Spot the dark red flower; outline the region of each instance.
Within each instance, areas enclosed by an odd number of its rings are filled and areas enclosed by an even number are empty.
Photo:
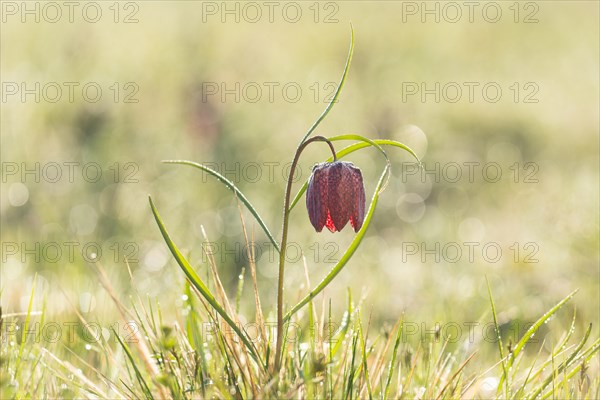
[[[325,225],[332,232],[341,231],[349,220],[356,233],[360,229],[363,223],[365,214],[365,193],[361,171],[350,162],[337,161],[333,162],[317,164],[314,168],[308,184],[306,199],[307,208],[310,220],[317,232],[321,232]]]

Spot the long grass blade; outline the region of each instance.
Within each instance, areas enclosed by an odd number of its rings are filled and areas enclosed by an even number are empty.
[[[331,339],[331,343],[333,346],[330,345],[330,363],[333,363],[333,358],[337,353],[340,349],[344,343],[344,338],[348,332],[351,324],[353,323],[354,305],[352,297],[352,293],[350,289],[348,289],[347,294],[347,308],[342,319],[340,326],[336,332]]]
[[[577,293],[579,289],[576,289],[567,296],[553,307],[534,323],[527,331],[519,341],[516,345],[513,351],[508,363],[508,367],[510,368],[514,361],[526,344],[527,342],[544,323],[551,317],[567,302]]]
[[[311,134],[318,126],[331,110],[338,99],[347,77],[353,54],[354,48],[354,30],[351,24],[351,41],[349,50],[346,61],[345,67],[341,78],[333,97],[331,99],[326,108],[313,124],[307,132],[300,142],[300,145],[306,141]]]
[[[383,398],[384,400],[388,398],[391,381],[395,370],[397,354],[403,330],[403,319],[400,319],[398,329],[395,341],[391,359],[389,365],[387,378],[383,392]]]
[[[327,138],[331,141],[354,140],[359,142],[363,142],[372,146],[378,149],[389,163],[389,159],[386,152],[383,149],[377,142],[373,140],[363,136],[355,134],[345,134],[343,135],[339,135]]]
[[[134,368],[135,374],[139,384],[147,399],[152,399],[153,397],[150,389],[137,366],[132,354],[128,347],[121,339],[117,333],[113,328],[113,333],[116,338],[125,352],[133,368]]]
[[[362,356],[362,367],[368,395],[369,400],[373,398],[367,360],[368,354],[366,343],[366,336],[363,331],[360,315],[359,313],[358,324],[358,330],[361,348]]]
[[[221,174],[210,168],[202,164],[191,161],[183,160],[164,160],[163,163],[186,165],[194,167],[199,169],[215,177],[229,189],[233,191],[254,217],[273,245],[278,253],[280,250],[279,244],[269,230],[265,223],[256,209],[234,183]]]
[[[575,363],[582,355],[580,352],[589,338],[592,329],[592,325],[590,324],[578,346],[574,349],[570,356],[564,361],[556,368],[553,367],[551,373],[542,383],[535,391],[527,396],[528,399],[533,399],[537,398],[540,394],[550,383],[554,382],[556,376],[561,373]],[[599,342],[597,340],[595,344],[597,346]],[[595,348],[593,344],[592,349]],[[554,357],[554,354],[551,355]]]
[[[577,366],[566,376],[567,380],[572,379],[583,367],[583,362],[588,363],[594,355],[600,348],[600,339],[597,339],[591,347],[582,354],[580,358],[584,361]],[[542,400],[547,398],[553,395],[554,393],[553,391],[549,391],[540,397]],[[591,398],[589,399],[596,398],[597,400],[598,396],[597,395],[593,395],[587,398]],[[531,398],[536,398],[535,396]]]
[[[436,400],[441,399],[445,392],[459,375],[464,368],[470,361],[475,355],[477,353],[472,353],[459,367],[455,372],[450,378],[439,393],[436,398]]]
[[[523,349],[528,341],[543,324],[551,317],[578,292],[579,289],[576,289],[563,299],[559,302],[535,322],[527,331],[519,341],[510,355],[506,363],[505,370],[510,370],[514,362],[514,361]],[[508,375],[504,375],[500,380],[499,385],[502,385],[503,381],[508,378]],[[503,364],[504,367],[504,361]],[[508,382],[507,385],[508,388]]]
[[[219,303],[185,258],[171,239],[153,202],[149,196],[150,205],[154,216],[163,237],[169,248],[179,265],[190,281],[217,313],[219,313],[221,316],[240,338],[252,356],[260,365],[264,367],[264,365],[260,359],[256,349],[246,335],[236,324]]]
[[[354,332],[352,343],[352,355],[350,363],[350,370],[348,376],[346,394],[345,399],[352,399],[352,395],[354,384],[355,374],[356,376],[355,361],[356,353],[358,341],[358,333]]]
[[[506,383],[505,388],[506,392],[504,397],[509,398],[509,393],[508,370],[506,360],[504,356],[503,347],[497,316],[496,310],[489,282],[486,275],[486,282],[491,306],[496,336],[498,344],[499,351],[503,373],[502,377],[498,385],[498,393],[500,390],[504,381]]]

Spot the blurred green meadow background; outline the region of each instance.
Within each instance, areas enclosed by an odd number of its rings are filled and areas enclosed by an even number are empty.
[[[544,329],[531,348],[532,355],[559,340],[576,313],[576,335],[593,322],[592,336],[599,337],[599,3],[591,1],[489,2],[199,2],[73,2],[2,2],[1,53],[2,262],[0,291],[3,315],[26,313],[35,282],[34,310],[46,309],[45,321],[77,321],[76,313],[107,327],[119,321],[116,307],[99,283],[92,264],[102,265],[124,304],[138,294],[160,303],[165,324],[178,319],[185,279],[162,239],[148,206],[148,194],[153,198],[172,237],[203,277],[207,272],[207,253],[214,256],[228,292],[234,298],[241,270],[248,272],[248,258],[236,198],[213,178],[187,166],[163,164],[160,160],[185,159],[209,164],[238,185],[262,215],[272,232],[279,238],[285,180],[296,145],[327,104],[342,73],[353,24],[356,38],[354,58],[341,98],[315,133],[326,136],[349,133],[401,141],[411,147],[424,162],[420,169],[406,152],[389,148],[394,174],[381,198],[365,240],[345,270],[319,300],[331,305],[340,322],[348,288],[370,310],[372,329],[381,330],[401,317],[412,325],[406,340],[429,338],[438,326],[454,347],[477,348],[480,361],[498,351],[489,324],[492,320],[485,279],[489,279],[502,325],[515,342],[533,321],[576,288],[579,292]],[[289,306],[306,293],[302,254],[314,285],[341,256],[355,234],[347,227],[342,233],[314,233],[302,200],[292,214],[286,276],[286,301]],[[254,237],[260,290],[266,311],[274,317],[277,263],[274,249],[246,209],[242,211],[248,235]],[[347,157],[363,170],[368,199],[385,162],[375,149],[367,149]],[[314,144],[302,155],[295,189],[308,179],[312,165],[329,157],[327,146]],[[241,310],[254,308],[250,286],[241,297]],[[597,358],[590,373],[598,374]]]

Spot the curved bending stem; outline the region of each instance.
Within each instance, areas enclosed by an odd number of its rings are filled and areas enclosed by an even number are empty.
[[[323,141],[327,143],[333,155],[333,162],[337,161],[336,152],[331,142],[326,138],[322,136],[315,136],[303,142],[296,151],[293,161],[291,165],[286,188],[283,212],[283,221],[282,238],[280,243],[278,281],[277,304],[277,321],[276,348],[274,364],[274,372],[280,370],[281,354],[283,339],[283,294],[284,278],[285,260],[289,221],[289,213],[290,197],[294,174],[301,152],[311,143],[317,141]]]

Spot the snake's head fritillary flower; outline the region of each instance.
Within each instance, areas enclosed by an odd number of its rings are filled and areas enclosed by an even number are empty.
[[[365,217],[365,191],[361,171],[350,162],[341,161],[318,163],[314,168],[308,184],[306,202],[308,212],[311,223],[317,232],[321,232],[325,225],[331,232],[341,231],[349,220],[355,232],[361,228]]]

